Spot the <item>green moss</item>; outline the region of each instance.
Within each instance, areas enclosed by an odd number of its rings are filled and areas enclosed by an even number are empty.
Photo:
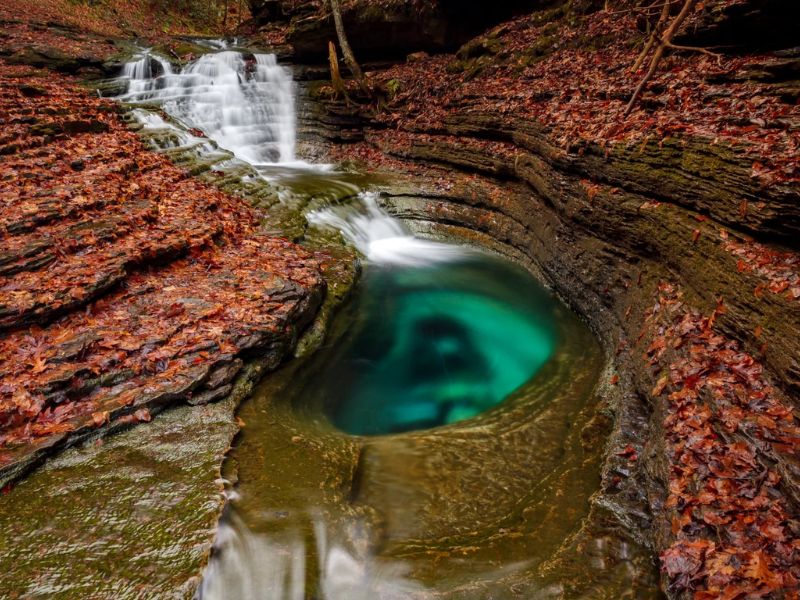
[[[384,85],[389,94],[390,99],[397,95],[402,88],[402,84],[400,80],[396,79],[391,79]]]
[[[557,7],[533,12],[530,18],[530,22],[535,25],[538,26],[556,21],[565,15],[565,10],[563,6],[559,6]]]
[[[198,574],[206,561],[215,523],[223,502],[218,481],[220,461],[236,430],[233,414],[235,402],[230,400],[198,410],[185,406],[163,413],[147,426],[133,428],[103,440],[65,451],[22,482],[3,498],[4,509],[0,514],[0,530],[4,541],[13,540],[13,544],[0,543],[0,589],[10,597],[78,598],[83,597],[130,599],[144,596],[189,598],[193,595],[188,583]]]

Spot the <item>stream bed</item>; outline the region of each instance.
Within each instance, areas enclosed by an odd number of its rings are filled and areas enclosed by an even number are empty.
[[[258,599],[462,598],[561,597],[567,588],[561,572],[551,581],[553,565],[575,557],[573,544],[589,514],[590,496],[597,490],[604,445],[597,384],[606,362],[600,347],[583,323],[520,267],[475,249],[414,238],[365,196],[366,206],[328,211],[310,216],[313,223],[339,227],[365,256],[364,272],[351,300],[335,320],[327,345],[307,361],[296,361],[268,379],[239,412],[246,425],[229,457],[229,469],[238,479],[199,598],[206,600],[227,598]],[[581,589],[630,587],[631,565],[583,565]]]
[[[127,92],[121,97],[153,146],[178,158],[188,156],[229,180],[238,178],[245,196],[254,180],[279,190],[264,225],[281,209],[296,224],[297,240],[337,231],[363,256],[363,272],[351,298],[333,320],[323,346],[309,357],[293,361],[269,377],[238,410],[244,426],[225,463],[229,500],[210,563],[197,594],[198,600],[432,598],[658,597],[650,555],[624,535],[608,512],[594,506],[611,418],[601,382],[608,379],[606,356],[586,326],[527,272],[503,259],[474,248],[415,237],[379,207],[378,195],[367,192],[360,176],[301,161],[295,155],[295,100],[291,72],[269,56],[222,49],[176,71],[163,59],[145,52],[124,70]]]

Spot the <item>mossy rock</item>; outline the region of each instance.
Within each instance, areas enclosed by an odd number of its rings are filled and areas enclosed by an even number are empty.
[[[198,44],[193,41],[184,39],[179,39],[172,42],[158,45],[153,48],[154,53],[172,60],[176,58],[185,63],[196,58],[215,51],[211,48]]]
[[[504,47],[503,42],[497,38],[495,34],[476,38],[465,44],[457,51],[456,55],[459,59],[466,60],[482,57],[488,55],[493,56],[501,52]]]

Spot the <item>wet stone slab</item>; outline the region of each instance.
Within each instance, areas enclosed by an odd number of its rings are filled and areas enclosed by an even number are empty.
[[[219,467],[237,429],[234,413],[237,402],[233,398],[201,407],[178,407],[158,415],[148,426],[129,429],[117,435],[66,450],[0,498],[0,589],[4,598],[192,598],[208,555],[223,501]]]

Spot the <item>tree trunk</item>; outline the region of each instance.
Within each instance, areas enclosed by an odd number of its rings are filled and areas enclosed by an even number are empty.
[[[364,93],[370,94],[370,90],[365,78],[349,44],[344,27],[339,0],[329,0],[334,19],[337,36],[345,61],[359,86]]]
[[[333,42],[329,40],[329,60],[332,84],[334,89],[336,98],[341,97],[348,101],[348,98],[345,85],[340,74],[337,55],[335,46]]]

